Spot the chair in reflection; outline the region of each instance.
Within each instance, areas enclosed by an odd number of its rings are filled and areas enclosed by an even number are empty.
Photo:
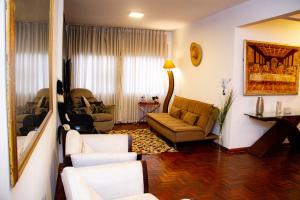
[[[98,133],[94,127],[93,122],[93,120],[91,116],[87,114],[78,114],[72,111],[71,107],[65,97],[68,96],[64,93],[63,84],[59,79],[57,82],[57,93],[58,105],[58,109],[60,120],[62,125],[69,125],[71,130],[72,129],[79,131],[82,134],[96,134]]]
[[[112,129],[114,125],[114,115],[115,105],[104,105],[102,101],[98,101],[94,96],[90,90],[82,88],[75,88],[70,91],[72,106],[73,111],[78,112],[83,112],[87,113],[92,116],[93,122],[96,129],[100,132],[106,132],[112,130]]]
[[[35,97],[32,102],[28,102],[23,106],[18,106],[16,110],[17,111],[16,116],[16,127],[17,135],[26,135],[32,130],[34,130],[38,128],[42,122],[49,110],[49,88],[43,88],[38,91]]]

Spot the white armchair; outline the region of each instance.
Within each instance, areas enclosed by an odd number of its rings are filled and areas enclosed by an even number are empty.
[[[69,167],[65,167],[61,175],[64,188],[67,200],[138,200],[158,200],[157,198],[148,192],[148,184],[147,167],[145,161],[132,161],[128,162],[110,164],[87,167],[79,168]]]
[[[137,153],[131,152],[131,137],[127,135],[115,134],[117,135],[95,134],[80,134],[75,130],[68,130],[65,141],[65,155],[66,161],[70,156],[73,167],[81,167],[106,164],[111,163],[130,161],[134,161],[137,160]]]

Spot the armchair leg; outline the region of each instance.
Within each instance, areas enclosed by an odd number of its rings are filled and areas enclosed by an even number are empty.
[[[142,160],[142,154],[137,154],[137,160]]]

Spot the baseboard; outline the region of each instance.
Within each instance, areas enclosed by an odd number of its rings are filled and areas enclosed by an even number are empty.
[[[246,153],[250,147],[244,147],[240,148],[234,148],[230,149],[224,148],[228,151],[227,152],[232,154],[239,153]]]

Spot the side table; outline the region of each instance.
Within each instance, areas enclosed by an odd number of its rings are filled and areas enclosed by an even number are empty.
[[[139,102],[138,105],[139,109],[142,113],[142,115],[139,119],[138,122],[140,122],[144,120],[145,120],[147,113],[152,113],[158,111],[160,107],[160,103],[155,101],[148,101],[146,102]]]

